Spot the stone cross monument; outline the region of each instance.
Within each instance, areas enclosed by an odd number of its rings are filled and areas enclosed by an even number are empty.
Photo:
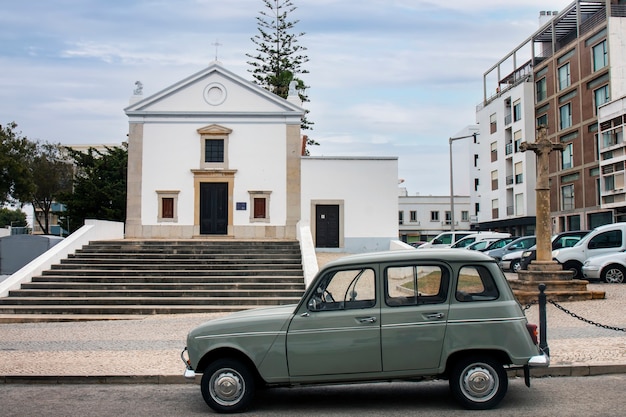
[[[528,150],[534,151],[537,156],[536,200],[536,245],[537,249],[536,254],[536,264],[541,264],[552,263],[551,233],[550,204],[549,169],[549,154],[554,150],[563,150],[564,146],[560,143],[554,143],[549,140],[547,136],[547,129],[545,125],[541,125],[538,129],[537,139],[535,143],[523,142],[520,147],[520,151],[524,152]]]
[[[554,150],[563,150],[564,146],[560,143],[552,143],[547,136],[547,128],[540,125],[535,143],[523,142],[519,148],[523,152],[529,150],[535,152],[537,159],[536,197],[536,260],[529,265],[527,270],[518,271],[518,279],[509,281],[516,297],[520,303],[528,303],[536,301],[539,293],[537,283],[544,283],[546,289],[545,293],[550,300],[559,301],[567,300],[568,301],[599,299],[606,297],[603,291],[587,291],[587,281],[581,280],[572,280],[572,271],[563,271],[561,265],[552,259],[550,205],[549,168],[549,154]]]

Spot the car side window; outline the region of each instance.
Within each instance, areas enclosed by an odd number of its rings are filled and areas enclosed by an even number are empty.
[[[622,247],[622,234],[621,230],[614,230],[612,231],[608,231],[597,235],[590,240],[588,246],[589,249],[609,248],[616,247]]]
[[[446,301],[449,278],[448,270],[442,266],[434,265],[408,265],[406,266],[397,266],[385,268],[385,300],[388,306],[412,306],[420,304],[426,304],[441,303]]]
[[[457,286],[455,296],[457,300],[462,302],[475,301],[486,301],[495,300],[499,297],[499,293],[493,277],[489,270],[485,267],[479,265],[465,266],[460,269],[457,281]]]
[[[307,304],[309,310],[314,311],[321,311],[370,308],[376,305],[375,276],[375,271],[369,268],[354,269],[334,271],[329,273],[319,282]]]

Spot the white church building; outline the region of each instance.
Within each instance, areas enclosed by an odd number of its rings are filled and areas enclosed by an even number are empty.
[[[352,253],[388,249],[391,241],[398,239],[398,157],[325,157],[303,156],[303,142],[300,125],[304,110],[296,91],[290,91],[289,99],[285,100],[227,70],[217,60],[204,69],[144,99],[140,83],[125,112],[129,119],[128,154],[128,198],[125,237],[142,239],[171,238],[297,239],[310,237],[317,249]]]

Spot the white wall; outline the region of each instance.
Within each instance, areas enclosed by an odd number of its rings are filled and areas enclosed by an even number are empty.
[[[398,224],[397,220],[398,206],[398,161],[396,157],[366,158],[334,157],[304,157],[302,161],[302,223],[310,225],[311,229],[315,231],[315,221],[311,205],[311,201],[342,201],[344,206],[344,220],[340,227],[343,231],[344,247],[340,250],[353,253],[388,249],[390,241],[398,238]]]
[[[158,202],[156,190],[178,190],[178,225],[194,225],[194,176],[190,169],[199,169],[201,161],[201,138],[196,130],[208,124],[188,123],[169,124],[165,123],[145,123],[144,128],[144,143],[142,183],[142,222],[145,226],[158,224]],[[247,191],[271,191],[270,200],[270,215],[272,224],[283,225],[286,220],[286,174],[285,151],[286,130],[283,124],[222,123],[222,126],[232,129],[228,142],[228,169],[236,170],[233,202],[245,202],[249,204],[250,197]],[[250,211],[234,211],[233,225],[249,225]]]

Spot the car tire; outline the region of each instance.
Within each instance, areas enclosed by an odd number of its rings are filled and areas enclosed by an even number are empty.
[[[615,264],[611,264],[604,268],[601,273],[601,278],[604,282],[609,283],[623,283],[625,280],[626,270],[623,266]]]
[[[510,265],[510,269],[512,272],[517,273],[521,268],[521,259],[514,259],[516,260],[512,260]]]
[[[468,409],[479,410],[484,410],[493,408],[499,404],[506,394],[508,387],[508,380],[506,372],[502,364],[498,361],[488,356],[483,355],[466,357],[456,362],[451,370],[449,382],[450,388],[455,399],[464,407]]]
[[[238,360],[230,359],[218,359],[209,365],[204,371],[201,381],[201,389],[202,395],[205,401],[210,408],[217,412],[224,413],[237,413],[245,410],[250,404],[254,396],[255,388],[255,381],[253,376],[248,367]]]
[[[573,279],[580,279],[582,276],[582,271],[581,266],[582,266],[579,262],[575,261],[568,261],[563,264],[563,270],[569,271],[573,272]]]

